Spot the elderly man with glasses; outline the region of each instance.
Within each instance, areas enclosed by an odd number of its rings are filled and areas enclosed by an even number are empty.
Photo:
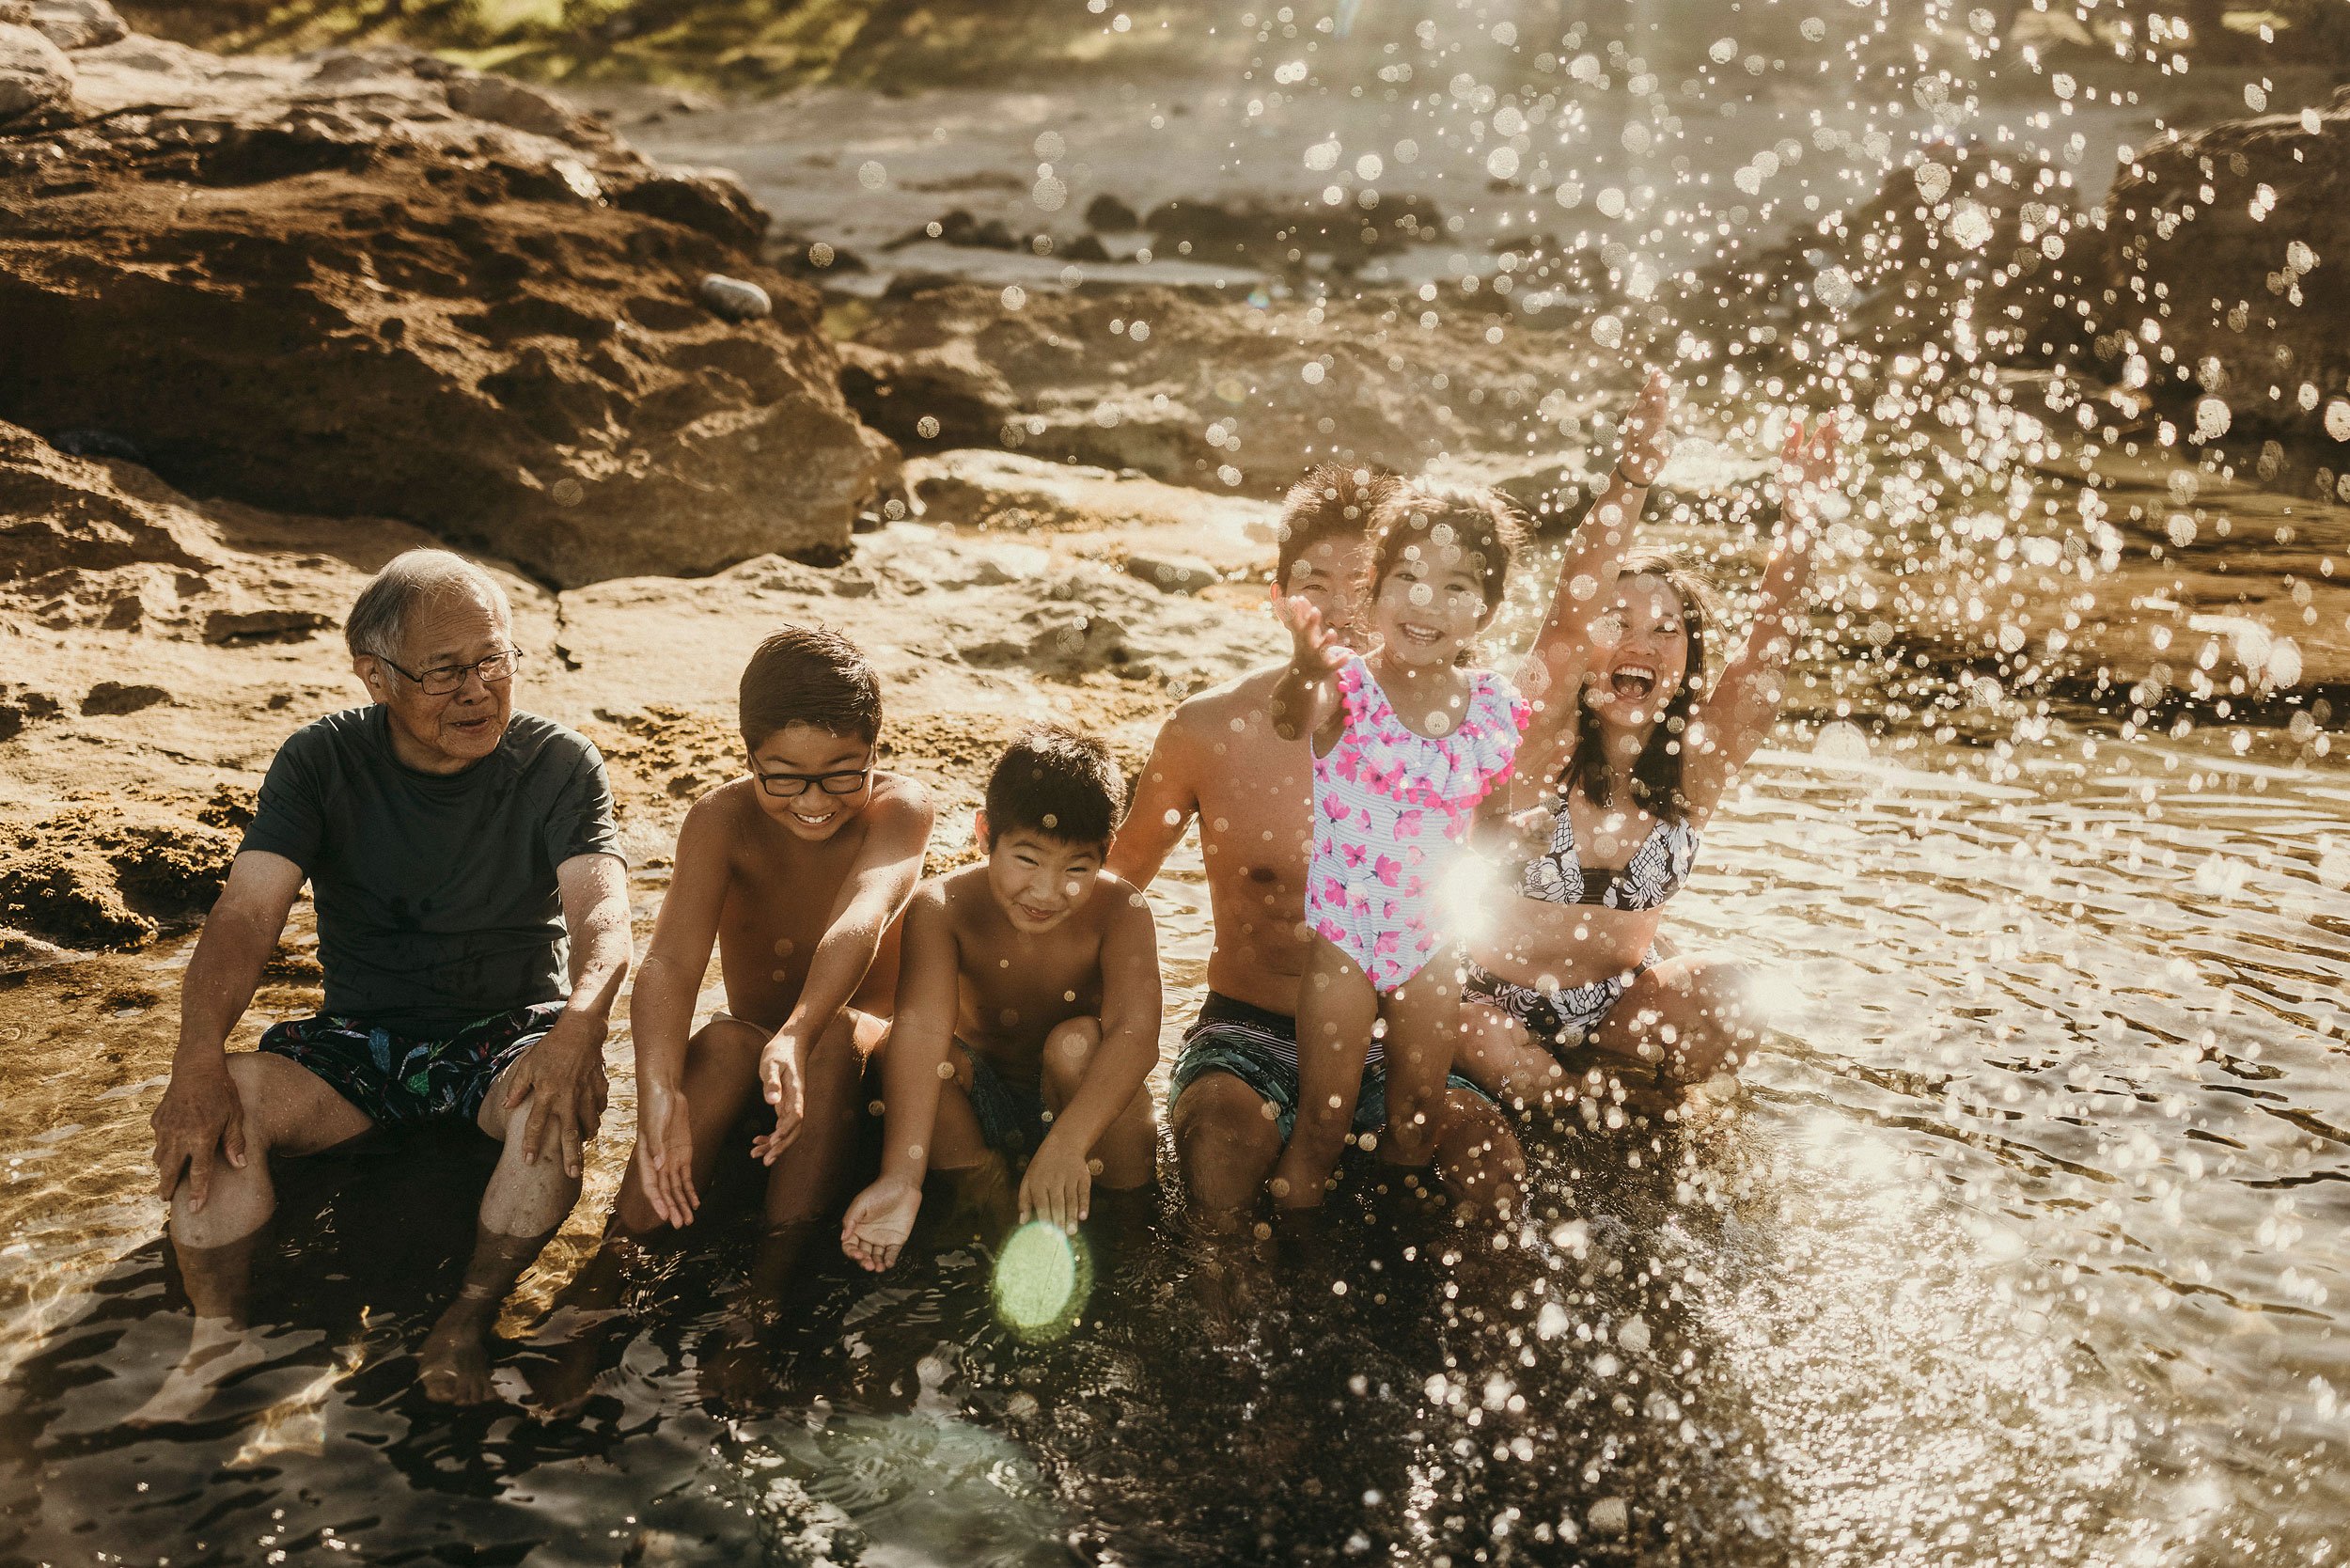
[[[275,1206],[269,1158],[315,1153],[382,1127],[463,1117],[503,1146],[481,1205],[477,1246],[462,1289],[421,1348],[421,1382],[431,1398],[471,1403],[492,1396],[487,1337],[503,1298],[572,1208],[581,1188],[582,1145],[594,1135],[606,1097],[601,1045],[631,952],[626,882],[602,758],[580,734],[512,708],[518,663],[507,599],[494,578],[454,554],[416,550],[395,558],[357,597],[346,628],[354,670],[373,703],[321,718],[290,737],[272,762],[250,826],[185,973],[180,1040],[169,1086],[153,1118],[160,1194],[170,1200],[172,1239],[196,1318],[195,1344],[147,1410],[148,1419],[197,1419],[211,1389],[262,1354],[243,1325],[254,1243]],[[325,998],[320,1016],[272,1026],[254,1052],[225,1052],[306,879],[314,890]]]

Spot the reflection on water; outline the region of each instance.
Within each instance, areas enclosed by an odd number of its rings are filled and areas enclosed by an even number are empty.
[[[2341,1069],[2350,861],[2338,839],[2350,773],[2266,733],[2242,757],[2216,735],[2096,745],[2061,724],[2014,757],[1835,732],[1818,749],[1774,754],[1716,825],[1674,927],[1751,958],[1781,1006],[1781,1032],[1725,1122],[1577,1132],[1538,1160],[1534,1221],[1502,1246],[1470,1245],[1382,1197],[1344,1205],[1287,1273],[1241,1261],[1219,1277],[1250,1306],[1210,1314],[1186,1245],[1125,1238],[1073,1334],[1028,1344],[993,1324],[988,1249],[952,1235],[879,1281],[829,1261],[808,1274],[778,1343],[745,1347],[726,1325],[752,1238],[720,1223],[635,1282],[577,1413],[439,1410],[415,1394],[413,1350],[462,1259],[482,1151],[463,1139],[303,1165],[259,1287],[278,1314],[258,1357],[196,1425],[144,1432],[120,1425],[186,1342],[147,1185],[145,1119],[169,1052],[171,958],[111,961],[28,978],[0,996],[10,1086],[0,1111],[1,1560],[206,1562],[311,1560],[915,1562],[1439,1560],[2322,1562],[2350,1505],[2341,1413],[2350,1094]],[[571,1324],[529,1325],[582,1254],[625,1150],[603,1147],[584,1210],[509,1321],[518,1378],[552,1364]],[[1175,1027],[1198,995],[1207,935],[1195,856],[1160,899]]]

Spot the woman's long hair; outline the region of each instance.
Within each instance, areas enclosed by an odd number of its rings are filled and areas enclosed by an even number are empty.
[[[1662,709],[1632,770],[1629,791],[1634,806],[1665,820],[1685,822],[1692,809],[1683,789],[1685,745],[1696,700],[1706,687],[1708,630],[1719,621],[1718,594],[1710,582],[1679,558],[1660,550],[1627,551],[1620,567],[1619,581],[1643,576],[1660,579],[1679,597],[1688,651],[1684,681]],[[1592,805],[1605,808],[1611,804],[1612,781],[1602,729],[1582,690],[1575,692],[1575,740],[1559,781],[1562,794],[1578,787]]]

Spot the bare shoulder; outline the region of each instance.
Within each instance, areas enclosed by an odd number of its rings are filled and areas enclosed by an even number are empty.
[[[918,822],[926,830],[935,819],[935,800],[929,789],[917,780],[901,774],[876,771],[872,780],[872,797],[867,808],[876,823]]]
[[[1089,904],[1097,913],[1096,918],[1104,932],[1137,923],[1150,926],[1154,920],[1145,893],[1122,877],[1104,870],[1096,873],[1094,896]]]
[[[1246,720],[1262,713],[1287,668],[1286,665],[1276,665],[1249,672],[1196,694],[1182,702],[1168,721],[1170,728],[1180,723],[1190,731],[1205,736],[1228,732],[1234,719]]]

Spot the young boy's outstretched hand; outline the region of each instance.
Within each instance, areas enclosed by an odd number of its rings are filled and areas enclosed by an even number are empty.
[[[1039,1217],[1073,1234],[1089,1215],[1089,1197],[1093,1168],[1086,1151],[1056,1133],[1047,1133],[1029,1163],[1018,1193],[1020,1222]]]
[[[894,1265],[914,1227],[922,1199],[920,1185],[886,1175],[865,1188],[849,1206],[842,1222],[843,1251],[870,1271],[881,1272]]]
[[[685,1099],[682,1091],[650,1081],[641,1088],[639,1109],[639,1130],[635,1149],[639,1178],[657,1215],[674,1227],[682,1228],[691,1223],[699,1200],[692,1178],[692,1135]]]
[[[752,1155],[770,1167],[799,1135],[805,1111],[805,1083],[800,1070],[801,1043],[780,1030],[762,1050],[757,1071],[763,1099],[776,1111],[776,1127],[753,1140]]]

